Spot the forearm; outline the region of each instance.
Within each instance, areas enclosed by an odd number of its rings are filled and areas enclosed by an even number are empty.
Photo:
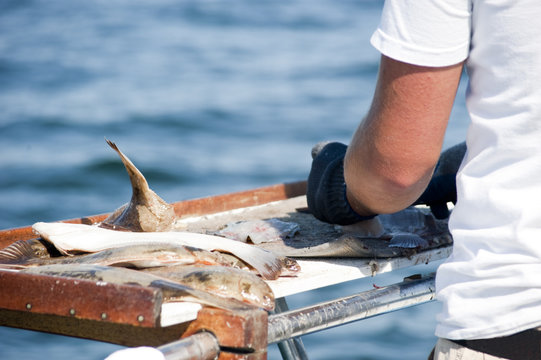
[[[345,157],[344,168],[344,174],[347,187],[347,198],[354,210],[362,215],[374,213],[378,214],[391,213],[398,211],[412,204],[421,194],[430,180],[434,168],[437,161],[437,155],[433,159],[429,157],[411,157],[406,153],[398,151],[394,153],[389,153],[366,140],[358,140],[354,138]],[[358,132],[355,137],[363,137]],[[435,154],[440,154],[438,149]]]
[[[344,174],[348,191],[348,200],[354,209],[362,215],[370,213],[390,213],[398,211],[412,204],[420,195],[428,183],[440,153],[449,116],[461,73],[462,64],[444,68],[427,68],[401,63],[382,56],[379,78],[373,102],[370,110],[359,126],[348,148],[344,164]]]

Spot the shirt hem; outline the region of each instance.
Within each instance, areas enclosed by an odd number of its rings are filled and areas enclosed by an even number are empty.
[[[427,49],[410,44],[405,43],[390,37],[379,29],[375,31],[370,40],[371,44],[384,55],[399,61],[421,66],[440,67],[455,65],[463,61],[468,57],[469,49],[468,43],[462,44],[453,48],[432,49]]]

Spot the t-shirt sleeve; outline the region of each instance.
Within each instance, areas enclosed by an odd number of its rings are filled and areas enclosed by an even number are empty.
[[[384,5],[380,24],[371,39],[372,45],[383,54],[396,60],[416,65],[437,67],[452,65],[467,59],[470,46],[471,30],[471,0],[386,0]]]

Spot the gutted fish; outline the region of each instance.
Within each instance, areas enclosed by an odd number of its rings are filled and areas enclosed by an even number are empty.
[[[7,268],[19,268],[55,264],[90,264],[120,266],[136,268],[144,268],[162,266],[199,264],[204,265],[215,265],[222,264],[227,261],[221,258],[220,253],[213,253],[209,251],[181,245],[153,243],[147,244],[139,244],[112,248],[85,255],[46,257],[36,254],[36,245],[28,241],[18,241],[4,249],[0,250],[0,267]]]
[[[191,302],[195,302],[223,309],[234,310],[248,309],[251,307],[238,300],[217,296],[204,291],[198,290],[152,274],[130,269],[97,265],[81,264],[56,264],[28,268],[20,271],[26,273],[37,274],[81,279],[125,285],[126,284],[155,287],[161,289],[165,299],[174,302],[186,301]]]
[[[101,227],[119,230],[144,232],[157,231],[167,231],[172,229],[176,218],[173,206],[169,204],[159,197],[155,192],[151,190],[144,176],[134,165],[118,148],[116,144],[106,139],[106,141],[119,155],[129,175],[132,187],[132,196],[130,202],[111,213],[100,225]]]
[[[145,271],[177,282],[195,289],[201,290],[227,298],[233,298],[243,302],[269,310],[274,310],[274,295],[268,284],[258,276],[249,272],[233,268],[220,266],[172,266],[168,267],[162,267],[145,269]]]
[[[269,251],[250,245],[217,236],[186,232],[127,232],[115,231],[94,226],[78,224],[37,222],[33,226],[33,230],[39,234],[43,239],[49,241],[61,252],[65,254],[77,252],[94,252],[117,247],[129,245],[159,243],[167,243],[177,245],[183,245],[211,251],[216,251],[229,253],[239,258],[258,271],[261,276],[266,279],[276,279],[283,270],[284,263],[281,258]]]

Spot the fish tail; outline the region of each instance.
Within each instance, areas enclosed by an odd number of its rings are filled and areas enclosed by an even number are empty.
[[[20,240],[13,243],[7,247],[0,250],[0,263],[2,266],[7,265],[10,267],[18,268],[19,267],[24,267],[24,264],[28,263],[31,259],[35,257],[33,248],[28,242],[23,240]]]
[[[148,188],[148,183],[143,175],[126,155],[122,153],[115,143],[105,138],[105,140],[110,147],[117,152],[121,159],[129,175],[132,186],[134,190],[141,188],[141,186]]]

